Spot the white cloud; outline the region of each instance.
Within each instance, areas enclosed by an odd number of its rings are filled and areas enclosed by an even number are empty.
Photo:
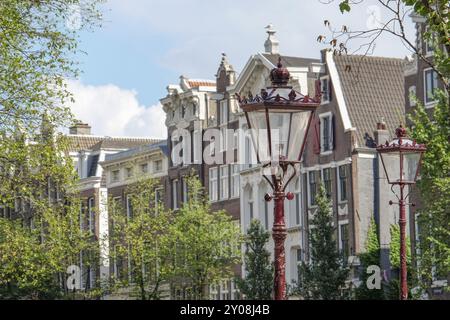
[[[140,104],[138,100],[136,91],[121,88],[113,84],[109,84],[96,86],[83,84],[81,81],[68,81],[69,90],[74,94],[75,102],[71,107],[72,111],[78,120],[89,123],[92,127],[92,133],[97,135],[118,136],[132,136],[161,138],[165,138],[167,134],[165,124],[165,114],[160,104],[147,107]]]

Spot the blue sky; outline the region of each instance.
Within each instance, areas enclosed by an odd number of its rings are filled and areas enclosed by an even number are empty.
[[[336,0],[330,4],[324,4],[325,0],[176,0],[110,0],[103,6],[104,18],[103,27],[92,32],[82,32],[80,39],[80,48],[88,53],[80,56],[82,73],[80,79],[69,82],[77,101],[73,109],[78,118],[91,124],[95,134],[165,137],[164,115],[157,101],[166,94],[165,88],[170,83],[177,83],[180,75],[196,78],[213,79],[223,51],[227,54],[238,73],[252,54],[263,51],[266,35],[264,27],[271,22],[277,31],[281,53],[287,55],[318,58],[320,50],[327,46],[315,42],[318,34],[331,35],[322,23],[325,19],[330,20],[333,26],[339,28],[344,24],[352,30],[366,28],[374,11],[382,22],[390,16],[377,5],[375,0],[365,0],[349,14],[343,15],[339,12]],[[403,57],[409,53],[397,39],[384,36],[377,42],[373,55]],[[413,39],[414,29],[408,17],[407,32]],[[350,49],[357,48],[356,42]]]

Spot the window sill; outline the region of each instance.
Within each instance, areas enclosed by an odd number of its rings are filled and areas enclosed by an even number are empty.
[[[425,109],[429,109],[434,107],[437,103],[437,101],[431,101],[424,104]]]
[[[324,151],[320,153],[320,156],[327,156],[332,154],[334,152],[331,150],[327,151]]]

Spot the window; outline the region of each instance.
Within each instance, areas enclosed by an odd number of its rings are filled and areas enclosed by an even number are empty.
[[[317,173],[316,171],[312,171],[310,172],[309,173],[309,187],[310,205],[312,206],[316,205],[317,184]]]
[[[438,86],[438,81],[437,74],[434,70],[430,69],[425,69],[427,70],[424,70],[425,93],[425,102],[426,104],[434,102],[434,95],[436,90]]]
[[[93,198],[89,198],[88,201],[88,216],[89,214],[88,221],[89,231],[90,231],[94,232],[95,228],[95,199]]]
[[[239,197],[240,189],[240,183],[239,166],[238,164],[234,164],[232,165],[231,166],[231,196],[232,198]]]
[[[321,78],[321,82],[322,98],[322,103],[327,103],[331,101],[331,90],[330,81],[328,76]]]
[[[253,194],[252,189],[249,190],[248,199],[248,210],[249,224],[249,226],[254,217],[254,211]]]
[[[172,181],[172,208],[174,209],[178,209],[178,180],[176,179]]]
[[[133,175],[133,169],[131,167],[127,167],[129,168],[126,168],[126,176],[127,178],[131,178]]]
[[[217,201],[218,197],[217,187],[218,187],[217,183],[218,175],[217,177],[218,173],[217,167],[213,168],[210,168],[209,171],[209,192],[210,200],[213,201]]]
[[[302,250],[299,248],[297,248],[296,251],[296,257],[297,265],[299,265],[302,261]]]
[[[330,152],[333,148],[333,128],[332,117],[331,113],[328,113],[328,114],[320,116],[321,139],[321,153]]]
[[[163,190],[159,188],[155,190],[155,206],[158,206],[160,202],[162,202],[164,200],[163,197]]]
[[[158,172],[162,171],[162,160],[156,160],[154,163],[154,172]]]
[[[184,118],[185,118],[186,112],[186,107],[187,106],[183,105],[181,107],[181,117]]]
[[[339,167],[339,197],[340,201],[346,201],[347,199],[347,177],[348,179],[347,170],[347,166],[344,165]]]
[[[193,103],[192,107],[192,111],[194,116],[198,116],[198,108],[196,103]]]
[[[129,219],[133,217],[133,212],[132,197],[131,195],[127,195],[126,200],[126,204],[127,218]]]
[[[226,124],[228,121],[228,102],[227,100],[223,100],[221,101],[220,102],[220,124]]]
[[[332,198],[331,197],[332,191],[332,183],[331,172],[331,168],[327,168],[323,170],[323,179],[324,185],[328,199]]]
[[[424,35],[423,35],[425,54],[426,55],[428,56],[433,54],[434,50],[434,48],[435,34],[433,33],[429,35],[429,39],[425,39],[425,33],[428,33],[429,31],[429,30],[428,26],[425,26],[424,31]]]
[[[220,199],[226,199],[228,198],[229,190],[229,173],[228,166],[226,165],[220,167]]]
[[[182,182],[182,191],[183,201],[184,203],[188,201],[188,185],[185,177],[184,179],[183,177]]]
[[[226,151],[228,146],[227,145],[228,138],[227,135],[227,127],[221,127],[220,130],[220,151],[222,152]]]
[[[141,172],[145,174],[148,173],[148,164],[146,163],[142,164],[141,165]]]
[[[350,254],[349,245],[348,223],[344,224],[340,224],[340,247],[343,258],[344,263],[346,266],[348,258]]]
[[[416,86],[410,86],[408,91],[409,93],[409,103],[411,107],[416,106]]]
[[[111,177],[111,182],[115,182],[119,181],[120,175],[120,171],[118,170],[114,170],[113,172],[112,170]]]
[[[263,200],[264,202],[264,226],[266,230],[269,230],[269,203],[267,201]]]

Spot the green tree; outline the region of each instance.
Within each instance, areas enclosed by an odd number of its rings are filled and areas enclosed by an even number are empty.
[[[265,247],[269,240],[270,233],[264,230],[259,220],[252,220],[245,239],[246,250],[244,259],[245,263],[246,274],[244,279],[237,279],[237,284],[240,291],[248,300],[267,300],[271,299],[274,279],[274,271],[272,263],[270,261],[270,254]]]
[[[361,284],[355,291],[356,299],[361,300],[382,300],[384,297],[382,289],[369,289],[367,286],[367,282],[369,275],[366,271],[369,266],[373,265],[380,266],[380,245],[377,230],[377,226],[374,218],[372,217],[369,227],[367,236],[365,252],[361,253],[359,256],[361,264],[362,269],[361,274]]]
[[[209,201],[198,177],[192,175],[187,179],[188,193],[188,201],[184,202],[181,208],[174,214],[174,218],[169,228],[169,232],[172,243],[172,247],[175,251],[173,275],[173,285],[181,285],[188,288],[192,288],[193,299],[206,299],[207,285],[216,284],[220,281],[233,278],[232,267],[240,262],[240,248],[241,238],[239,225],[224,211],[212,212]]]
[[[170,218],[161,201],[157,199],[156,194],[159,184],[155,179],[146,178],[133,183],[125,190],[131,205],[127,214],[123,207],[112,198],[108,202],[111,224],[111,232],[109,237],[112,260],[126,262],[130,269],[124,268],[125,274],[113,279],[116,288],[131,288],[131,294],[143,300],[159,299],[161,286],[170,274],[171,266],[169,258],[174,254],[169,251],[168,243]]]
[[[389,255],[390,259],[391,269],[397,277],[391,279],[387,286],[386,295],[387,299],[392,300],[398,300],[400,293],[400,240],[400,227],[396,224],[392,224],[390,230],[391,239]],[[408,299],[414,299],[418,296],[411,291],[417,284],[417,275],[415,271],[412,267],[412,261],[410,239],[408,236],[406,239],[406,250],[408,277],[407,281],[408,285]]]
[[[331,212],[330,201],[327,196],[323,183],[316,198],[316,202],[318,207],[310,223],[311,227],[309,232],[310,252],[311,263],[307,263],[303,262],[299,269],[299,284],[298,293],[306,299],[312,299],[335,300],[344,298],[345,283],[349,274],[349,270],[343,266],[343,261],[342,256],[338,250],[335,238],[336,229],[332,224],[333,218]]]

